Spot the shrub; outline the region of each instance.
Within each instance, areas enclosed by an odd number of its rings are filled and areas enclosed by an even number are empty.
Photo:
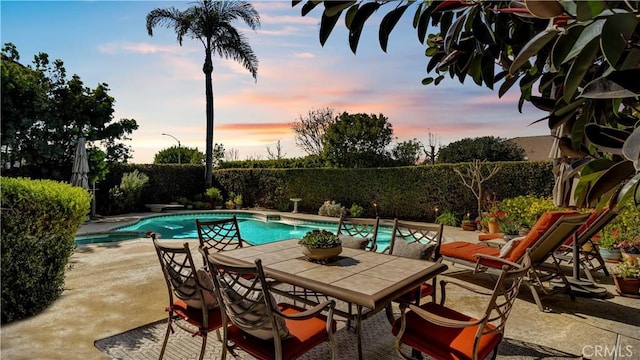
[[[435,223],[440,224],[451,226],[457,226],[458,224],[458,220],[455,214],[450,210],[446,210],[436,218]]]
[[[354,203],[349,210],[350,216],[355,217],[359,217],[363,215],[364,213],[364,208],[361,206],[355,203]]]
[[[345,210],[341,205],[340,203],[335,203],[335,201],[325,201],[318,211],[318,215],[325,216],[334,217],[338,217],[342,216],[345,212]]]
[[[18,320],[37,313],[44,309],[62,293],[64,284],[64,272],[73,250],[76,231],[85,219],[90,209],[90,196],[86,190],[50,180],[33,180],[18,178],[0,178],[2,210],[1,265],[2,280],[1,285],[1,318],[2,323]]]
[[[216,187],[211,187],[206,190],[205,194],[208,199],[214,204],[212,205],[221,205],[223,202],[223,198],[221,190]]]
[[[500,210],[506,214],[512,220],[528,227],[532,227],[540,216],[545,212],[560,209],[556,206],[555,206],[551,197],[539,197],[528,195],[526,196],[519,196],[502,200],[499,204]]]
[[[109,193],[115,209],[119,212],[129,212],[136,209],[137,203],[141,195],[143,188],[147,185],[149,178],[146,174],[140,173],[137,169],[132,172],[123,174],[120,185],[114,187],[109,190]]]

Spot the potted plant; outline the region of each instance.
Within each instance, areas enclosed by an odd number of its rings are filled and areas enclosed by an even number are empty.
[[[223,199],[222,193],[219,189],[215,187],[210,187],[212,188],[209,188],[205,191],[205,195],[210,202],[211,202],[214,207],[218,207],[222,205]]]
[[[464,217],[461,223],[461,228],[466,231],[474,231],[477,229],[477,225],[475,221],[470,220],[470,215],[468,212]]]
[[[327,230],[319,230],[318,229],[307,232],[299,242],[302,248],[302,252],[309,260],[316,261],[329,261],[336,258],[342,251],[341,241],[337,235]]]
[[[504,234],[504,239],[507,241],[519,236],[521,226],[520,222],[515,219],[511,217],[506,217],[499,225],[499,229],[502,234]]]
[[[496,209],[490,213],[487,220],[488,222],[489,233],[498,233],[500,230],[500,223],[505,219],[507,214],[504,212]]]
[[[619,230],[610,228],[608,226],[603,229],[601,234],[594,236],[594,239],[598,246],[598,250],[603,259],[607,262],[618,262],[621,257],[621,252],[616,246],[618,242]]]
[[[235,208],[240,209],[238,208],[242,208],[243,202],[243,196],[240,194],[239,194],[235,196],[234,195],[233,202],[235,204]]]
[[[616,289],[621,296],[640,298],[640,261],[637,259],[621,262],[615,265],[611,269],[612,275],[616,288]]]

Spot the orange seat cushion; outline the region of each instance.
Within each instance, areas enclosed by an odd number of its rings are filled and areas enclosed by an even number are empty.
[[[326,316],[321,314],[313,318],[302,320],[295,320],[285,319],[286,325],[289,330],[289,337],[282,339],[283,359],[294,359],[299,357],[316,346],[328,340],[328,335],[326,331]],[[244,332],[234,325],[230,325],[228,329],[228,334],[229,340],[233,341],[236,345],[255,357],[262,359],[275,359],[275,349],[273,340],[263,340],[250,335]],[[305,311],[305,309],[291,304],[281,303],[279,305],[280,311],[286,314],[295,314]],[[337,331],[335,319],[332,323],[333,332]]]
[[[527,249],[533,246],[547,230],[563,216],[577,214],[580,212],[573,210],[567,211],[549,211],[544,213],[537,221],[531,230],[525,237],[511,252],[507,260],[518,263],[525,253]]]
[[[478,235],[478,241],[486,241],[496,239],[500,239],[504,238],[504,234],[500,233],[493,233],[489,234],[482,234]]]
[[[184,319],[191,324],[197,327],[201,327],[203,323],[203,317],[202,310],[197,308],[190,307],[182,300],[175,300],[172,308],[175,313]],[[208,332],[220,328],[222,324],[221,314],[219,308],[217,308],[208,310],[208,326],[206,330]]]
[[[485,245],[461,241],[457,241],[455,242],[447,243],[441,245],[440,253],[444,256],[464,260],[474,263],[477,261],[476,253],[498,257],[500,256],[500,248],[490,247]],[[504,264],[500,262],[484,259],[481,260],[481,264],[492,267],[501,268]]]
[[[462,328],[450,328],[436,325],[425,320],[412,311],[407,311],[406,316],[407,326],[402,338],[402,343],[438,359],[472,359],[475,335],[479,325]],[[463,321],[473,321],[473,318],[449,308],[430,302],[420,306],[425,310],[447,318]],[[498,345],[502,339],[502,335],[497,333],[490,333],[482,336],[478,345],[478,358],[482,359],[488,356]],[[401,324],[400,318],[393,323],[392,331],[394,335],[398,334]],[[495,328],[490,323],[486,327]]]

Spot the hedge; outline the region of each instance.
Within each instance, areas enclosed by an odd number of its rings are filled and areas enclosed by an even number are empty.
[[[379,216],[386,218],[418,219],[434,221],[436,206],[440,211],[452,210],[459,216],[468,212],[474,214],[477,207],[475,198],[470,189],[462,185],[459,176],[452,170],[467,164],[441,164],[435,165],[386,168],[346,169],[318,168],[290,169],[256,168],[214,170],[214,186],[219,187],[226,198],[230,192],[243,195],[245,206],[257,206],[284,211],[292,210],[291,198],[301,198],[298,211],[315,214],[325,200],[334,200],[347,207],[355,203],[365,208],[365,216],[376,216],[376,209],[372,206],[375,201]],[[174,201],[179,197],[193,198],[195,194],[204,192],[204,167],[196,165],[122,165],[110,173],[108,179],[100,184],[101,190],[98,195],[98,206],[102,202],[108,203],[108,198],[100,198],[101,191],[104,197],[109,188],[118,184],[122,173],[136,169],[147,174],[151,184],[144,189],[139,207],[142,211],[144,203]],[[553,187],[552,163],[547,161],[493,163],[502,167],[499,173],[484,184],[485,190],[496,194],[496,200],[522,195],[551,196]]]
[[[74,241],[77,230],[85,220],[90,208],[90,196],[86,190],[50,180],[32,180],[21,178],[10,178],[0,177],[2,211],[1,264],[2,281],[1,286],[1,323],[13,321],[38,313],[54,301],[61,294],[64,284],[64,272],[74,247]]]

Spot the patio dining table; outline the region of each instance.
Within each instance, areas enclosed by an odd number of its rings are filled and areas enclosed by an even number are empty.
[[[343,301],[356,307],[355,314],[341,312],[340,314],[356,321],[358,356],[362,360],[361,324],[363,319],[383,309],[395,299],[446,270],[446,265],[429,261],[412,259],[357,249],[345,248],[336,260],[328,263],[311,262],[303,256],[297,238],[271,243],[215,253],[209,255],[214,259],[238,265],[252,265],[256,257],[261,259],[266,276],[282,282]],[[364,308],[370,309],[366,313],[362,313]],[[301,300],[310,301],[306,298]]]

